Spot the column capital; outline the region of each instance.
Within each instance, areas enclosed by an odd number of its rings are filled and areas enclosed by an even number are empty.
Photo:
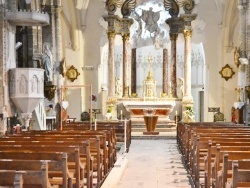
[[[176,33],[171,33],[169,34],[170,36],[170,40],[173,41],[173,40],[176,41],[178,37],[178,34]]]
[[[181,14],[180,16],[181,18],[184,22],[184,30],[192,30],[192,27],[191,22],[196,19],[197,15],[198,14]]]
[[[184,38],[189,38],[187,37],[191,38],[192,36],[192,30],[184,30],[183,33],[184,34]]]
[[[130,38],[130,33],[125,33],[121,34],[124,42],[129,40]]]
[[[175,34],[182,33],[182,32],[184,28],[184,23],[183,19],[182,19],[179,17],[175,18],[170,18],[165,21],[169,26],[170,28],[170,33]]]
[[[115,31],[107,31],[108,40],[109,39],[114,39],[116,35]]]

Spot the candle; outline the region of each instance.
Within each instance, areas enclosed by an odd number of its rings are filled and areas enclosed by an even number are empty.
[[[169,82],[169,86],[171,89],[171,82]]]
[[[160,98],[161,96],[161,91],[160,93]]]
[[[94,124],[94,129],[97,130],[97,123],[96,118]]]
[[[121,116],[122,114],[122,109],[120,112]]]
[[[178,118],[177,113],[177,109],[176,111],[175,122],[177,125]]]

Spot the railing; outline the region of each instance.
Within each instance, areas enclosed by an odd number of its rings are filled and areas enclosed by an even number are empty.
[[[41,130],[45,130],[46,128],[46,116],[44,104],[44,101],[41,101],[35,109],[34,111],[36,118],[37,122],[34,122],[38,125],[37,126],[36,128]]]

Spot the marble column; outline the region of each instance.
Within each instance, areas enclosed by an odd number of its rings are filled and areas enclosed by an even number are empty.
[[[177,93],[176,89],[177,85],[176,76],[176,46],[178,35],[179,34],[173,33],[175,34],[171,33],[170,32],[171,48],[171,73],[170,77],[171,75],[170,81],[171,85],[170,90],[170,94],[171,96],[169,97],[173,97],[176,98],[177,97]]]
[[[131,68],[131,93],[135,93],[137,92],[136,89],[136,81],[137,83],[136,76],[137,76],[136,73],[137,73],[136,70],[136,63],[137,65],[136,58],[136,48],[134,48],[132,49],[131,60],[131,65],[132,63]]]
[[[128,75],[129,75],[128,69],[129,65],[128,51],[128,47],[130,35],[129,33],[124,33],[126,34],[122,34],[123,44],[123,97],[129,97],[129,79]]]
[[[168,51],[165,47],[163,50],[163,85],[162,92],[167,94],[168,92]]]
[[[184,95],[183,99],[184,101],[189,103],[193,103],[193,98],[191,92],[191,44],[192,30],[184,30],[185,47],[184,64]]]
[[[240,58],[246,58],[246,5],[239,3],[238,7],[240,14],[239,13],[240,25]],[[243,65],[241,61],[240,60],[240,64],[238,70],[238,87],[241,88],[245,86],[246,84],[246,66],[244,63]]]
[[[115,96],[115,70],[114,53],[114,44],[116,33],[113,31],[108,31],[107,33],[109,42],[108,61],[108,96]]]
[[[242,1],[238,1],[239,16],[240,24],[240,60],[239,58],[240,63],[238,69],[238,81],[237,88],[235,88],[236,91],[238,96],[236,97],[240,99],[237,99],[235,103],[234,101],[234,106],[238,112],[242,114],[240,115],[243,116],[243,119],[248,121],[249,117],[249,105],[248,107],[244,106],[245,102],[248,99],[243,97],[246,96],[247,91],[243,90],[243,89],[249,82],[249,73],[249,56],[248,59],[246,54],[247,34],[247,8],[246,4]],[[248,64],[243,64],[245,60]],[[240,110],[237,110],[237,105]],[[241,123],[245,122],[243,121],[244,122],[239,122]]]
[[[2,121],[0,121],[0,134],[3,135],[4,135],[5,132],[7,127],[7,118],[8,116],[6,108],[7,104],[7,100],[5,99],[9,98],[7,94],[6,96],[8,89],[9,89],[7,85],[6,62],[6,54],[7,52],[6,45],[7,47],[6,40],[8,40],[6,33],[6,21],[4,13],[5,11],[3,7],[0,7],[0,74],[2,77],[0,84],[0,114],[4,115]]]

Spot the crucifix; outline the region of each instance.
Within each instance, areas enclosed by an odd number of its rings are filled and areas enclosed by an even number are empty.
[[[150,71],[152,69],[153,57],[152,56],[148,56],[147,61],[148,59],[148,65]]]

